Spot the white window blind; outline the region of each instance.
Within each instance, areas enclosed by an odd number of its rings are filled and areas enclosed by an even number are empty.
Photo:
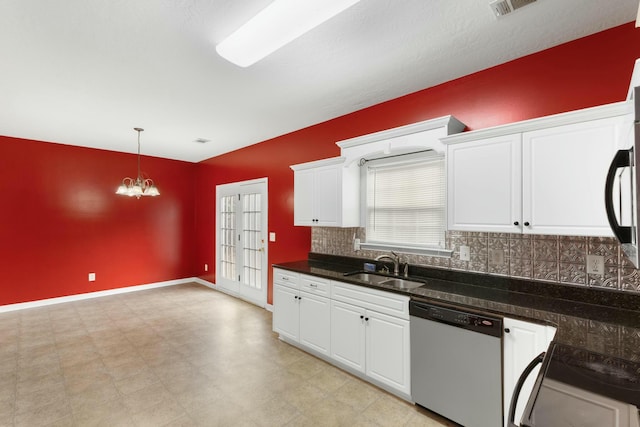
[[[401,247],[444,248],[446,223],[445,210],[445,183],[444,156],[431,155],[420,159],[405,160],[401,162],[377,161],[367,165],[366,225],[367,243],[389,245]]]

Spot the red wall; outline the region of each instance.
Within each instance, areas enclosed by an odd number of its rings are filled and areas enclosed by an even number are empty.
[[[233,152],[207,160],[199,164],[197,184],[198,188],[196,219],[198,249],[197,266],[200,277],[215,283],[215,272],[203,273],[203,264],[208,263],[211,269],[215,264],[215,186],[219,184],[262,177],[269,178],[269,231],[277,232],[277,242],[269,244],[269,264],[306,258],[310,245],[310,228],[293,226],[293,174],[288,165],[340,155],[337,141],[377,131],[451,114],[466,124],[469,129],[476,129],[624,100],[635,59],[640,57],[640,30],[636,30],[631,23],[622,26],[522,58],[455,80]],[[270,276],[269,303],[272,298]]]
[[[635,57],[640,57],[640,31],[628,24],[332,120],[196,164],[145,157],[141,165],[156,181],[162,194],[160,198],[135,200],[113,194],[121,179],[135,173],[135,155],[31,141],[0,136],[0,194],[3,198],[0,213],[0,305],[195,276],[214,282],[215,188],[217,184],[266,177],[269,181],[269,231],[276,232],[277,241],[269,245],[269,264],[305,258],[310,248],[310,228],[293,226],[293,174],[288,165],[339,155],[336,141],[414,122],[451,114],[475,129],[617,101],[624,100]],[[97,273],[97,282],[87,282],[88,272]],[[209,264],[210,272],[204,273],[204,263]]]
[[[123,178],[136,174],[136,159],[134,155],[5,137],[0,137],[0,191],[2,202],[0,210],[0,305],[50,298],[194,276],[195,235],[194,231],[195,201],[193,184],[197,167],[189,163],[146,157],[142,157],[142,167],[155,181],[161,192],[161,197],[137,199],[114,195],[115,190]],[[88,282],[88,272],[96,272],[96,282]]]

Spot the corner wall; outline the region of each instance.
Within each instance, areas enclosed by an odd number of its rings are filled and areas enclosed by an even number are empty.
[[[0,136],[0,196],[2,200],[0,211],[0,305],[6,305],[186,278],[195,276],[194,187],[196,164],[149,157],[142,157],[142,168],[153,178],[161,192],[161,197],[136,199],[113,194],[124,177],[136,175],[136,155]],[[96,282],[88,282],[88,272],[96,272]]]

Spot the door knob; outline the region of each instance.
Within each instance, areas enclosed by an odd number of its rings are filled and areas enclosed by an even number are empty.
[[[517,222],[516,220],[513,224],[515,225],[513,226],[518,226],[519,224],[518,220]]]

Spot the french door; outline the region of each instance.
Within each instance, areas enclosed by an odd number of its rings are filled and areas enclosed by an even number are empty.
[[[216,285],[225,291],[262,307],[266,307],[267,297],[267,221],[267,178],[216,186],[217,213],[216,224]]]

